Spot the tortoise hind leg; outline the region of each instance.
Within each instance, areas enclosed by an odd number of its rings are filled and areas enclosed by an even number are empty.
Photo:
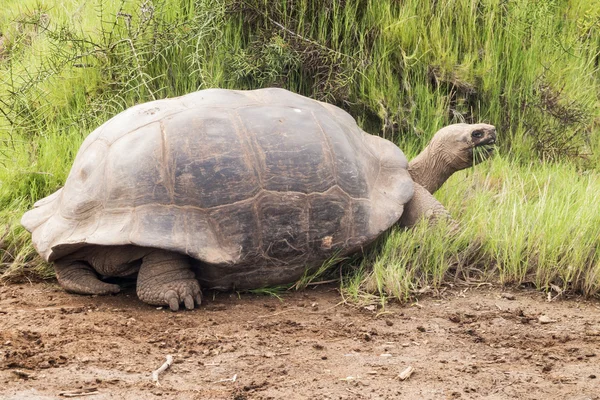
[[[100,280],[92,267],[86,263],[81,261],[62,261],[58,260],[54,265],[57,279],[60,285],[67,291],[78,294],[99,295],[114,294],[120,292],[119,285],[106,283]]]
[[[180,302],[184,304],[187,309],[193,309],[195,305],[201,304],[202,297],[200,287],[193,271],[188,257],[178,253],[162,250],[155,250],[143,257],[137,280],[137,295],[143,302],[154,305],[168,305],[174,311],[178,311]]]

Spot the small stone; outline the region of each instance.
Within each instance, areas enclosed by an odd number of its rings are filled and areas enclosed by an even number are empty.
[[[449,318],[450,321],[455,323],[459,323],[461,322],[461,318],[460,315],[456,314],[452,314],[454,315],[450,315]]]
[[[548,324],[553,323],[558,321],[552,319],[545,315],[542,315],[538,317],[538,322],[542,324]]]
[[[542,368],[542,372],[550,372],[552,369],[552,365],[548,364],[546,365]]]

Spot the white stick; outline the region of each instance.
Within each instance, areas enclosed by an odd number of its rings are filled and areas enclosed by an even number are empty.
[[[158,378],[159,374],[167,369],[173,362],[173,357],[172,355],[168,355],[167,354],[165,363],[159,368],[152,373],[152,381],[157,385],[155,386],[160,386],[160,384]]]
[[[100,393],[99,391],[95,391],[93,392],[75,393],[63,393],[58,395],[60,396],[70,398],[74,397],[89,396],[96,395]]]
[[[214,382],[216,383],[231,382],[235,382],[237,379],[237,374],[235,374],[232,378],[222,379],[218,381]]]
[[[414,370],[415,369],[411,366],[409,366],[398,375],[399,379],[405,381],[403,380],[407,380],[413,374]]]

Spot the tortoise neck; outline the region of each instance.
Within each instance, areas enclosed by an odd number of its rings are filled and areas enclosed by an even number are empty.
[[[425,188],[428,192],[433,193],[439,189],[456,170],[447,159],[445,152],[440,148],[435,148],[430,144],[418,155],[409,163],[409,173],[414,181]]]

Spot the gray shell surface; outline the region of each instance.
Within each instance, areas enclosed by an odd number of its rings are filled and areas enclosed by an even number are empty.
[[[339,108],[280,89],[271,88],[252,91],[207,89],[177,98],[155,101],[134,106],[112,118],[89,135],[80,148],[64,187],[36,204],[34,208],[23,216],[22,223],[31,232],[34,245],[46,261],[53,261],[88,245],[132,245],[160,248],[187,254],[198,261],[200,281],[206,286],[247,288],[290,282],[334,254],[342,255],[354,252],[371,242],[400,218],[404,206],[413,196],[413,184],[407,171],[407,159],[393,143],[362,131],[351,116]]]

